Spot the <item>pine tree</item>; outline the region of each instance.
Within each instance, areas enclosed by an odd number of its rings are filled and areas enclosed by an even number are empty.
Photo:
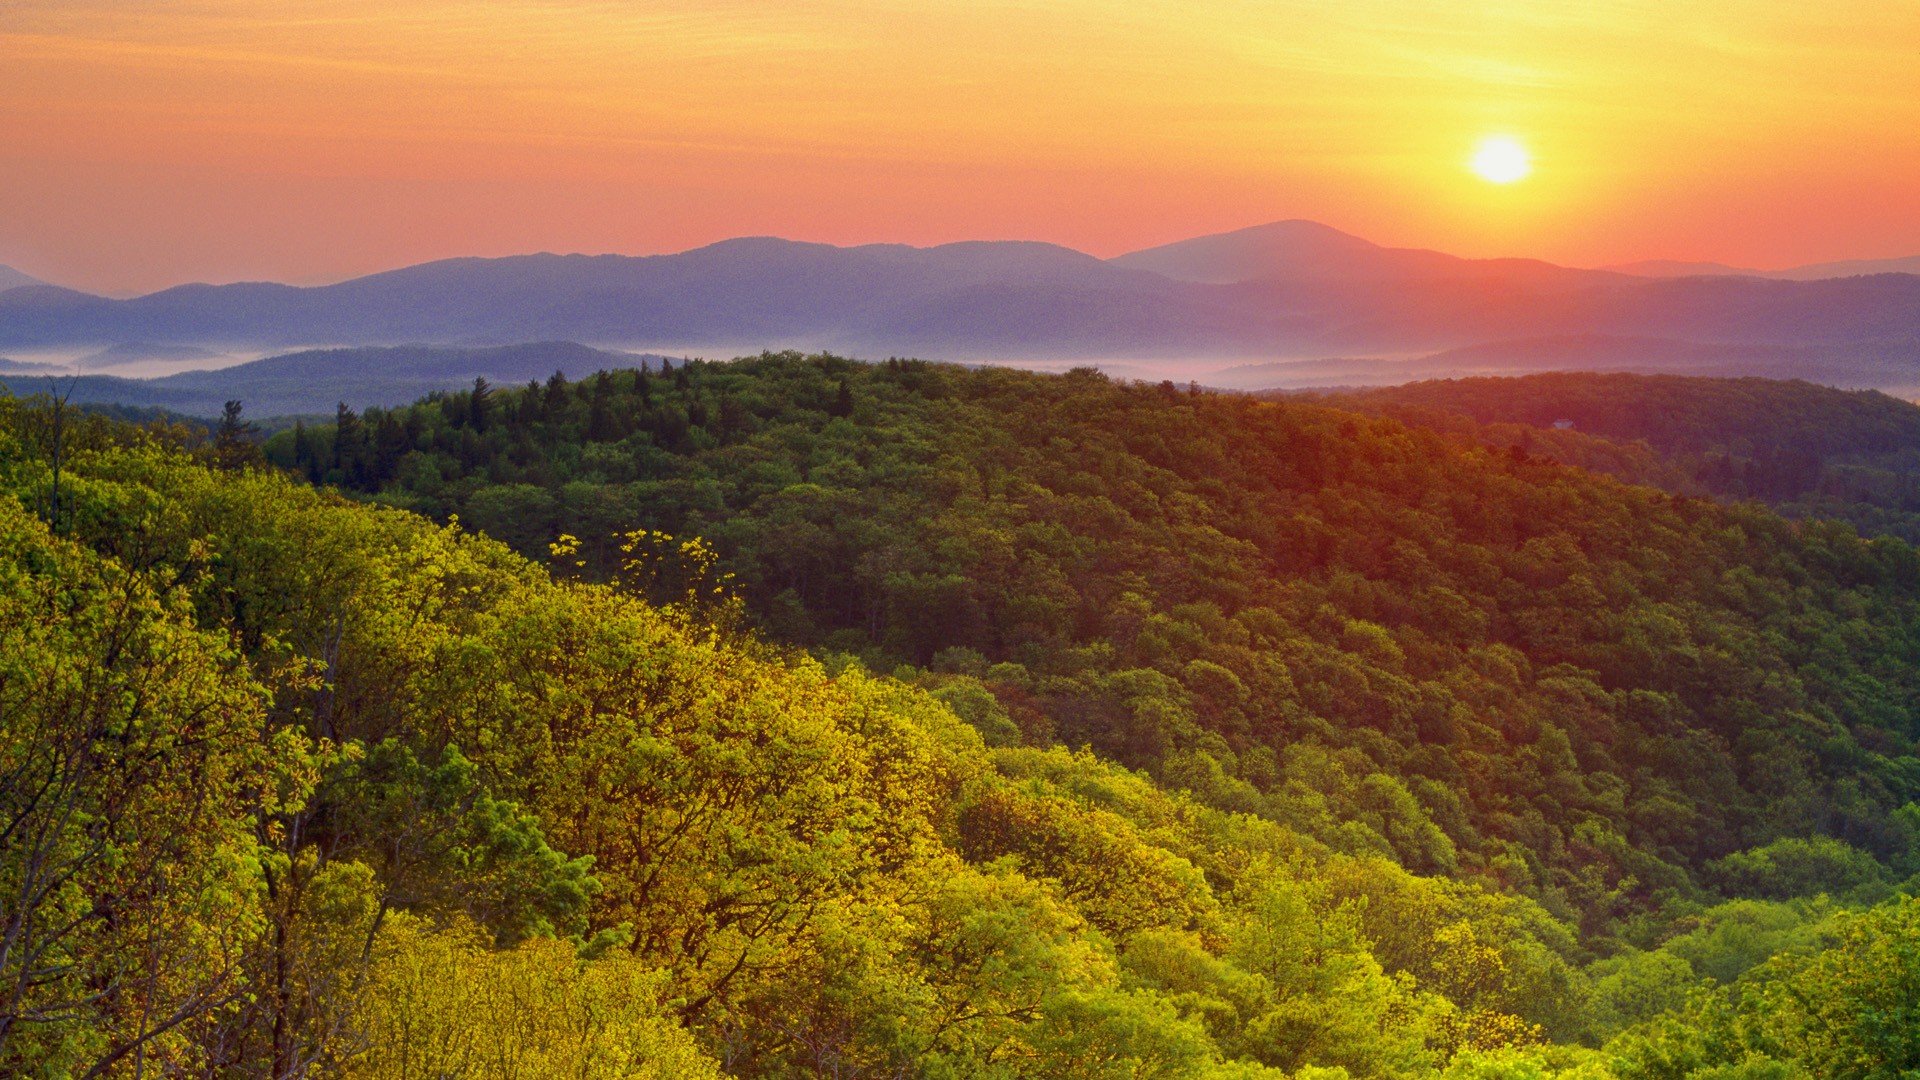
[[[261,461],[261,453],[257,441],[258,427],[242,418],[242,403],[238,400],[229,400],[224,403],[222,417],[216,432],[213,451],[216,467],[229,471],[238,471]]]
[[[475,431],[483,432],[487,429],[493,397],[492,387],[484,377],[476,377],[471,392],[468,410],[470,423]]]
[[[518,398],[518,411],[513,422],[521,426],[527,426],[545,419],[541,386],[537,380],[530,380]]]
[[[596,376],[593,383],[587,438],[593,441],[611,441],[618,437],[611,412],[612,396],[612,383],[609,374],[603,371]]]
[[[374,485],[382,484],[391,479],[397,471],[399,461],[412,446],[405,425],[391,412],[383,412],[374,427],[373,442],[373,458],[369,480]]]
[[[295,471],[312,481],[317,480],[320,472],[312,435],[305,426],[303,421],[296,420],[293,433],[293,463]]]
[[[364,427],[357,413],[342,401],[337,406],[336,414],[333,467],[339,474],[341,483],[356,484],[361,478],[366,436]]]

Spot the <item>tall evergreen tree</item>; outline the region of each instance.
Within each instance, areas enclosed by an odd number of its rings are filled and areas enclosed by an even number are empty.
[[[613,389],[611,376],[603,370],[593,379],[587,438],[593,441],[611,441],[618,437],[612,412],[613,404]]]
[[[477,431],[484,432],[488,427],[493,399],[493,388],[483,376],[475,378],[470,396],[468,412],[470,425]]]
[[[540,383],[536,380],[530,380],[518,397],[518,411],[513,422],[523,426],[539,422],[545,418],[544,399]]]
[[[238,400],[229,400],[224,403],[222,417],[216,432],[214,444],[214,459],[217,467],[230,471],[235,471],[260,462],[262,458],[258,443],[258,427],[242,418],[242,403]]]
[[[366,439],[364,425],[356,412],[341,401],[337,406],[334,436],[333,466],[345,483],[356,483],[360,482]]]
[[[296,420],[292,436],[293,446],[293,462],[294,470],[311,481],[318,479],[321,471],[317,453],[314,446],[314,436],[306,427],[304,421]]]

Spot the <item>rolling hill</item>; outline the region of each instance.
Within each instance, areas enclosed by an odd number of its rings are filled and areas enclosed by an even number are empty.
[[[1649,277],[1714,276],[1740,276],[1805,281],[1890,273],[1920,274],[1920,255],[1899,258],[1850,260],[1811,264],[1771,271],[1745,268],[1714,262],[1693,262],[1666,260],[1650,260],[1610,266],[1603,269],[1619,273]]]
[[[1791,517],[1844,519],[1866,536],[1888,534],[1920,543],[1920,405],[1873,391],[1849,392],[1799,381],[1558,372],[1519,377],[1437,380],[1329,396],[1332,403],[1607,472],[1686,493],[1762,501]],[[1649,467],[1648,456],[1658,459],[1664,476]],[[1614,444],[1612,449],[1595,449],[1596,441]]]
[[[1413,282],[1463,279],[1598,283],[1604,278],[1603,272],[1568,269],[1535,260],[1513,259],[1471,260],[1429,250],[1384,247],[1313,221],[1290,220],[1171,243],[1110,259],[1114,265],[1149,271],[1177,280],[1203,283],[1365,281]]]
[[[661,357],[598,350],[568,342],[543,342],[480,348],[405,346],[300,351],[215,370],[192,371],[153,379],[134,379],[104,375],[65,376],[53,383],[75,404],[116,404],[159,408],[194,416],[218,416],[226,400],[241,399],[249,415],[261,417],[332,412],[339,402],[355,407],[400,405],[432,392],[468,385],[478,376],[505,384],[545,378],[557,371],[577,375],[608,367],[658,366]],[[35,366],[15,372],[0,366],[0,386],[20,395],[46,392],[58,371]]]
[[[918,355],[960,360],[1026,361],[1155,359],[1172,374],[1198,373],[1227,359],[1297,360],[1333,356],[1406,357],[1505,343],[1558,339],[1656,340],[1675,344],[1648,364],[1664,370],[1692,371],[1687,349],[1811,350],[1779,373],[1881,386],[1910,384],[1920,337],[1920,276],[1897,274],[1803,282],[1727,277],[1647,278],[1519,260],[1466,260],[1436,252],[1385,248],[1310,222],[1283,222],[1102,260],[1055,245],[1009,242],[842,247],[765,238],[733,240],[678,254],[645,257],[548,255],[443,260],[312,289],[270,284],[190,285],[123,301],[43,286],[0,293],[0,346],[19,349],[111,346],[131,342],[203,348],[386,345],[413,342],[453,346],[564,339],[622,348],[726,354],[790,347],[833,348],[862,356]]]
[[[455,394],[276,434],[264,455],[380,506],[299,484],[244,440],[84,415],[55,426],[41,403],[0,401],[0,760],[33,783],[1,784],[0,880],[52,882],[10,893],[9,918],[59,960],[0,985],[0,1003],[35,1023],[0,1029],[0,1074],[107,1075],[127,1056],[166,1074],[321,1075],[368,1079],[469,1073],[770,1080],[810,1076],[1225,1080],[1877,1078],[1913,1060],[1909,1011],[1920,966],[1920,801],[1913,547],[1641,487],[1348,410],[1066,375],[793,354]],[[1755,407],[1876,416],[1884,404],[1735,387]]]
[[[184,363],[207,364],[233,359],[213,351],[189,345],[158,345],[140,342],[124,342],[75,359],[71,365],[78,370],[102,370],[157,362],[173,364]]]

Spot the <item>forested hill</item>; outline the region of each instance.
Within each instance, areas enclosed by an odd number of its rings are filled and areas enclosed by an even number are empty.
[[[1640,489],[1351,414],[1066,377],[786,356],[447,398],[281,438],[272,450],[463,524],[355,504],[252,467],[239,431],[188,455],[178,433],[0,402],[0,914],[17,946],[0,955],[0,1073],[28,1075],[855,1077],[1113,1078],[1870,1077],[1912,1067],[1920,903],[1904,897],[1916,866],[1912,549]],[[817,647],[818,661],[743,631],[734,592],[774,638]],[[542,556],[565,581],[473,532],[484,523]],[[1143,775],[1070,748],[1085,743],[1148,769]]]
[[[897,361],[875,366],[787,355],[503,391],[457,394],[352,421],[343,440],[330,430],[283,433],[269,449],[281,463],[485,533],[538,557],[563,534],[579,542],[563,563],[598,578],[633,556],[621,535],[638,526],[711,544],[754,620],[772,639],[895,669],[954,700],[994,741],[1084,746],[1194,790],[1213,804],[1260,813],[1336,846],[1387,853],[1419,871],[1457,873],[1522,891],[1602,938],[1670,893],[1709,884],[1714,859],[1807,830],[1839,838],[1903,869],[1917,852],[1894,812],[1914,799],[1916,557],[1908,547],[1630,486],[1541,461],[1459,445],[1431,432],[1325,408],[1115,384],[1091,371],[1058,377]]]
[[[1328,404],[1383,414],[1414,424],[1464,432],[1458,416],[1495,429],[1465,432],[1482,440],[1534,446],[1562,460],[1728,498],[1760,500],[1796,517],[1829,517],[1850,521],[1868,535],[1887,533],[1920,542],[1920,406],[1876,391],[1845,391],[1801,381],[1565,372],[1517,377],[1438,380],[1328,396]],[[1655,470],[1631,450],[1598,450],[1581,439],[1501,430],[1502,424],[1550,429],[1569,423],[1573,432],[1623,443],[1645,443],[1660,464]]]

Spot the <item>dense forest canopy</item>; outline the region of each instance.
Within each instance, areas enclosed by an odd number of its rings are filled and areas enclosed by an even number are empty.
[[[1831,526],[1794,527],[1773,516],[1628,486],[1522,455],[1460,446],[1425,431],[1332,409],[1113,383],[1092,371],[1057,377],[897,361],[879,365],[786,356],[453,395],[328,429],[282,434],[268,450],[287,465],[497,537],[536,557],[563,534],[579,542],[564,564],[597,578],[632,560],[631,525],[711,543],[751,615],[771,638],[899,673],[956,702],[993,740],[1090,747],[1223,806],[1280,820],[1327,843],[1390,855],[1418,871],[1460,873],[1526,893],[1596,936],[1702,881],[1708,863],[1810,828],[1904,867],[1917,841],[1893,814],[1914,800],[1913,551]]]
[[[1439,380],[1331,396],[1330,404],[1384,414],[1406,422],[1526,446],[1572,464],[1693,492],[1762,501],[1791,516],[1848,520],[1867,535],[1889,534],[1920,542],[1920,406],[1876,391],[1846,391],[1796,380],[1564,372],[1521,377]],[[1464,429],[1457,418],[1469,417],[1475,425]]]
[[[1902,542],[1667,493],[1355,412],[1065,376],[777,355],[453,394],[274,435],[265,457],[360,503],[263,468],[235,412],[214,439],[0,399],[0,918],[0,1071],[38,1075],[652,1076],[1868,1078],[1920,1067],[1911,1003],[1920,999],[1920,760],[1914,752],[1916,553]]]

